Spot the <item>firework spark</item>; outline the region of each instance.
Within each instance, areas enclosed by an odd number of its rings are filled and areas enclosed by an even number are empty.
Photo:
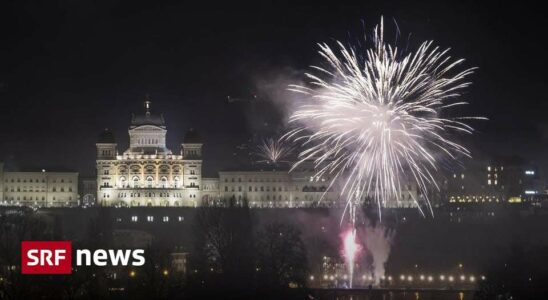
[[[288,157],[292,151],[294,149],[286,145],[283,141],[270,138],[267,139],[263,140],[262,144],[258,146],[258,155],[261,159],[260,162],[265,162],[271,164],[276,164],[282,162],[288,162]]]
[[[360,247],[356,240],[356,228],[351,228],[344,234],[343,241],[343,246],[344,256],[348,269],[349,276],[349,280],[348,284],[349,288],[352,288],[353,282],[354,273],[354,269],[356,258],[358,252]]]
[[[332,185],[336,180],[342,180],[341,196],[347,199],[346,208],[350,210],[351,222],[355,224],[355,207],[368,196],[377,202],[380,217],[381,208],[391,201],[400,201],[402,183],[410,180],[416,182],[425,199],[424,203],[433,214],[427,195],[427,186],[437,186],[434,176],[439,159],[447,158],[454,160],[458,155],[471,156],[467,149],[448,137],[448,132],[472,133],[473,129],[462,121],[469,118],[448,118],[441,115],[443,110],[467,103],[457,100],[459,91],[471,84],[464,79],[474,70],[454,71],[464,60],[453,60],[447,55],[448,50],[441,50],[430,41],[422,43],[415,52],[402,53],[398,48],[384,41],[383,20],[373,31],[373,46],[362,52],[338,42],[335,50],[326,44],[320,44],[319,54],[325,59],[326,67],[313,67],[314,73],[305,73],[311,86],[291,85],[290,90],[306,95],[310,102],[301,106],[290,116],[290,122],[297,126],[286,134],[285,138],[301,141],[305,147],[293,168],[306,161],[313,161],[316,167],[317,176],[330,175]],[[424,214],[418,199],[413,199],[420,211]]]

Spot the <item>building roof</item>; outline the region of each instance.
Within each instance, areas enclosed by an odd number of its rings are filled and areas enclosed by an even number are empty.
[[[132,127],[136,127],[146,125],[151,125],[161,127],[165,127],[165,121],[162,114],[152,114],[149,112],[144,113],[146,114],[140,115],[132,115],[131,126]]]
[[[194,128],[190,128],[186,133],[183,140],[183,143],[188,144],[198,143],[202,143],[200,135],[197,132]]]
[[[108,128],[105,128],[99,135],[97,141],[97,143],[116,143],[114,135]]]
[[[139,115],[132,114],[131,124],[131,128],[146,125],[150,125],[165,128],[165,122],[164,118],[162,114],[153,114],[151,111],[151,103],[150,99],[147,94],[146,100],[144,103],[145,110],[145,114],[137,114]]]

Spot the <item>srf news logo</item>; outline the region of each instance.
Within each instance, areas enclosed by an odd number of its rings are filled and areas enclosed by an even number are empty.
[[[71,241],[23,241],[21,245],[21,274],[72,274],[72,245]],[[98,266],[105,266],[109,265],[118,266],[127,266],[131,264],[133,266],[141,266],[145,264],[144,249],[134,249],[116,250],[110,249],[106,250],[102,249],[93,250],[83,249],[76,249],[76,265],[80,266],[84,265],[89,266],[93,265]]]

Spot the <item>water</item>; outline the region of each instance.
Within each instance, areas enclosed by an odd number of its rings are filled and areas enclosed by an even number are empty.
[[[469,300],[473,299],[474,291],[442,290],[387,290],[379,289],[375,290],[361,289],[355,289],[351,290],[347,289],[317,289],[312,293],[316,299],[329,300],[435,300]]]

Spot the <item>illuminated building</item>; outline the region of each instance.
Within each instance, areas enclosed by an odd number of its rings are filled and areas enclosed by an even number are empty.
[[[129,129],[129,148],[119,155],[116,141],[112,132],[106,130],[101,133],[97,142],[97,196],[98,204],[102,206],[189,206],[194,207],[201,205],[202,189],[202,143],[197,133],[192,128],[187,132],[183,140],[180,153],[174,153],[166,147],[166,138],[167,128],[163,115],[151,113],[150,101],[145,101],[145,110],[143,114],[133,115]]]
[[[29,171],[19,171],[15,172],[9,171],[4,171],[3,164],[0,163],[0,204],[6,206],[54,207],[74,207],[79,205],[78,192],[78,172],[62,172],[45,170]]]
[[[519,203],[530,202],[544,193],[539,184],[539,178],[537,169],[517,157],[499,157],[487,163],[470,166],[465,170],[448,176],[447,195],[449,203],[480,203],[506,203],[515,204]]]

